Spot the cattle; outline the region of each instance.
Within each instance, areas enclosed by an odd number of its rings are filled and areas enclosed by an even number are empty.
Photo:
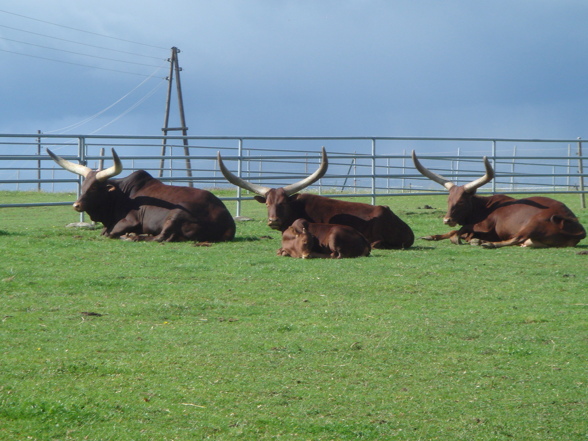
[[[52,159],[64,169],[84,177],[80,197],[72,206],[78,212],[86,212],[93,221],[102,223],[104,227],[102,234],[110,238],[127,238],[135,241],[139,240],[163,242],[180,241],[214,242],[229,241],[235,237],[236,226],[233,218],[221,200],[208,191],[195,188],[167,185],[154,178],[147,171],[139,170],[122,179],[110,179],[124,171],[122,164],[113,148],[114,166],[104,170],[95,170],[80,164],[75,164],[60,157],[47,150]]]
[[[313,174],[295,183],[279,188],[270,188],[249,182],[231,173],[225,166],[219,151],[218,156],[219,167],[226,179],[233,184],[256,194],[255,198],[258,202],[266,204],[268,211],[268,227],[283,232],[297,219],[301,218],[314,223],[322,223],[346,225],[354,228],[364,235],[370,243],[372,248],[393,249],[409,248],[414,243],[414,235],[412,229],[386,206],[375,206],[363,203],[343,201],[323,196],[307,193],[298,195],[299,191],[309,186],[321,178],[326,173],[328,166],[327,154],[323,146],[321,164]]]
[[[585,230],[571,210],[563,203],[547,197],[533,197],[518,199],[502,194],[498,194],[487,197],[476,195],[476,190],[494,178],[494,171],[487,158],[483,158],[486,171],[484,176],[462,186],[458,186],[441,176],[427,169],[422,165],[413,150],[412,157],[416,168],[424,176],[443,186],[449,191],[448,210],[443,220],[445,224],[451,227],[462,225],[458,230],[453,230],[445,234],[428,236],[421,238],[427,240],[440,240],[449,238],[454,244],[459,244],[461,239],[472,244],[482,245],[487,248],[495,248],[518,245],[524,247],[572,247],[587,236]]]
[[[303,219],[298,219],[282,233],[282,246],[278,251],[278,255],[302,258],[351,258],[367,256],[371,253],[371,246],[365,237],[354,228],[342,225],[315,223],[310,223]]]

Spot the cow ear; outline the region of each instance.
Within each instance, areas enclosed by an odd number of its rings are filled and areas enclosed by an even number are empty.
[[[115,185],[109,184],[107,186],[107,191],[110,192],[115,191],[116,189]]]
[[[266,198],[261,196],[254,196],[254,199],[259,202],[265,204],[266,202]]]

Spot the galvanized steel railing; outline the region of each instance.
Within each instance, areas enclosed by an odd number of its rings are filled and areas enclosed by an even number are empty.
[[[325,146],[329,157],[328,173],[309,190],[338,197],[369,197],[374,205],[379,196],[436,194],[444,190],[419,174],[414,168],[410,155],[413,148],[427,167],[459,184],[475,179],[483,173],[482,156],[488,156],[496,171],[496,178],[479,192],[540,193],[579,193],[584,202],[584,181],[582,140],[390,137],[183,137],[80,135],[0,134],[0,190],[65,191],[79,191],[81,179],[59,168],[46,153],[47,148],[67,159],[96,168],[111,161],[110,149],[114,147],[126,166],[123,176],[136,169],[144,169],[168,183],[206,188],[231,188],[218,169],[216,155],[219,150],[227,167],[245,179],[267,186],[278,187],[299,180],[313,172],[319,165],[321,146]],[[237,201],[237,215],[241,215],[241,201],[252,197],[236,188],[236,194],[222,199]],[[0,207],[66,205],[72,202],[0,204]],[[188,140],[190,155],[185,155],[184,138]]]

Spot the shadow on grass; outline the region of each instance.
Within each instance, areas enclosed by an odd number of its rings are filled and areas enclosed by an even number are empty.
[[[239,237],[239,236],[235,237],[232,242],[255,242],[265,240],[273,240],[274,238],[270,236],[263,235],[258,237],[254,236]]]
[[[432,246],[420,246],[416,245],[418,246],[413,246],[403,251],[412,251],[410,250],[416,251],[420,251],[436,249],[438,247]]]

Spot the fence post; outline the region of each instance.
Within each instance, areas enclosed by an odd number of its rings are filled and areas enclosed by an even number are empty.
[[[492,142],[492,160],[493,164],[492,164],[494,169],[496,172],[496,141],[494,139]],[[495,176],[492,182],[492,191],[495,195],[496,193],[496,176]],[[495,175],[496,175],[496,173],[495,171]]]
[[[78,151],[79,163],[83,165],[87,165],[86,154],[86,147],[85,140],[81,135],[78,139]],[[81,195],[82,182],[84,178],[79,175],[76,194],[78,199]],[[84,222],[85,217],[84,216],[84,212],[80,212],[80,222]]]
[[[37,178],[39,181],[37,184],[37,191],[41,192],[41,170],[42,162],[40,158],[41,158],[41,138],[37,136],[37,157],[39,158],[37,161]],[[39,135],[41,134],[41,130],[38,130],[37,133]]]
[[[241,137],[238,141],[238,157],[237,172],[237,176],[242,177],[242,164],[243,158],[242,154],[243,146],[243,140]],[[237,198],[236,215],[237,217],[241,216],[242,191],[241,187],[237,187]]]
[[[100,148],[100,152],[99,155],[100,157],[98,165],[98,169],[100,170],[104,169],[104,164],[105,148],[101,147],[103,148]]]
[[[457,149],[457,160],[453,161],[451,161],[452,181],[456,183],[456,185],[459,185],[459,179],[460,159],[461,150],[459,146]]]
[[[582,151],[582,145],[581,138],[578,138],[578,153],[579,159],[578,163],[579,183],[580,196],[581,208],[584,209],[586,208],[586,205],[584,189],[583,166]]]
[[[402,173],[403,177],[401,181],[401,192],[403,193],[407,192],[405,190],[406,181],[405,179],[406,171],[406,158],[407,154],[406,153],[406,149],[403,149],[402,168]]]
[[[568,144],[567,158],[567,162],[566,175],[567,173],[566,182],[566,186],[568,190],[569,191],[571,183],[570,181],[571,175],[571,146],[572,145]]]
[[[371,190],[372,194],[372,205],[376,205],[376,139],[372,137],[372,186]]]
[[[510,191],[513,192],[515,191],[515,173],[516,157],[517,147],[518,146],[514,145],[513,150],[513,156],[511,170],[511,186]]]
[[[347,181],[354,168],[356,158],[352,158],[349,168],[347,172],[347,176],[345,178],[341,188],[341,192],[345,192],[344,191],[346,187]],[[356,188],[353,189],[356,190]],[[355,190],[354,193],[356,192]]]

